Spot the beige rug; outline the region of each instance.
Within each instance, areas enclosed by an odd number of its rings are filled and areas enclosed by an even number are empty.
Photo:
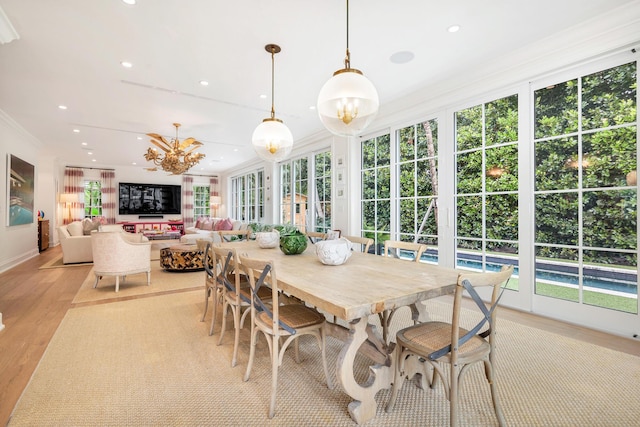
[[[317,348],[312,340],[306,338],[301,346],[302,364],[297,364],[287,355],[280,370],[276,416],[271,421],[267,417],[271,374],[266,342],[261,339],[252,376],[249,382],[242,381],[248,355],[247,334],[243,331],[238,366],[230,368],[233,334],[227,333],[222,346],[216,346],[217,336],[208,336],[208,322],[199,322],[203,307],[203,292],[193,291],[71,309],[66,315],[14,411],[9,426],[161,426],[354,426],[346,408],[350,400],[339,388],[328,390],[325,385]],[[499,325],[499,389],[508,426],[638,426],[638,397],[640,393],[640,358],[503,320]],[[422,391],[408,381],[402,390],[394,412],[389,414],[383,410],[390,393],[385,390],[378,393],[379,413],[367,426],[448,426],[448,403],[440,388]],[[488,387],[479,368],[469,372],[462,390],[461,407],[461,426],[497,426],[488,395]],[[433,301],[430,305],[433,318],[445,319],[452,308],[447,304]],[[341,343],[330,337],[328,344],[329,367],[334,367]],[[408,321],[407,313],[400,310],[393,322]],[[362,362],[357,368],[358,377],[364,378],[368,370]]]
[[[161,268],[159,260],[151,260],[151,284],[147,287],[146,273],[141,273],[127,276],[125,280],[120,279],[119,292],[115,293],[115,276],[105,276],[99,282],[97,288],[94,288],[95,276],[92,269],[80,288],[73,301],[74,304],[92,301],[100,301],[125,297],[155,294],[170,291],[190,289],[201,289],[204,295],[204,288],[205,274],[204,270],[187,272],[170,272]]]
[[[62,253],[56,257],[44,264],[39,267],[39,269],[63,268],[76,267],[80,266],[82,267],[93,264],[92,262],[80,263],[63,264],[62,259]]]

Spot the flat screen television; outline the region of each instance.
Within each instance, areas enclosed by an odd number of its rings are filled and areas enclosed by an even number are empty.
[[[150,215],[181,214],[181,185],[155,184],[127,183],[119,183],[119,215]]]

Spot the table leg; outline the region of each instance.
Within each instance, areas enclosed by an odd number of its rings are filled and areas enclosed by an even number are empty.
[[[393,352],[386,355],[386,362],[382,364],[377,364],[370,367],[370,374],[368,380],[362,385],[355,380],[353,367],[355,358],[361,345],[372,336],[372,326],[368,324],[368,318],[364,317],[350,323],[350,329],[337,361],[337,369],[338,379],[343,388],[354,400],[347,406],[351,416],[358,424],[362,424],[376,416],[377,405],[375,399],[376,393],[380,390],[391,386],[393,379]]]

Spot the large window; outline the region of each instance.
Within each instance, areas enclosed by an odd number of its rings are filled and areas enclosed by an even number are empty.
[[[84,190],[84,214],[85,218],[102,217],[102,200],[101,181],[85,181]]]
[[[391,233],[391,150],[390,135],[386,134],[363,141],[361,145],[361,154],[362,158],[361,173],[362,227],[361,234],[374,240],[375,253],[379,253],[384,241],[390,239]]]
[[[210,216],[210,191],[209,186],[197,185],[193,185],[194,203],[194,217],[197,218],[203,216],[207,217]]]
[[[315,172],[314,178],[316,191],[314,200],[315,206],[313,210],[314,216],[315,231],[326,232],[332,229],[331,183],[332,183],[331,177],[332,173],[331,162],[331,151],[326,151],[318,153],[314,156]]]
[[[535,205],[536,294],[637,314],[637,186],[636,179],[637,157],[636,61],[580,77],[546,86],[534,91]]]
[[[230,214],[233,218],[247,222],[262,222],[264,215],[264,170],[260,169],[231,179],[231,199]]]
[[[518,244],[518,95],[513,95],[455,112],[456,170],[456,266],[481,270],[496,270],[501,264],[510,263],[517,264]],[[513,279],[509,284],[513,287],[517,284]]]

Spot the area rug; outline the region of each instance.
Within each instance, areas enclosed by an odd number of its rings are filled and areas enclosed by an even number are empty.
[[[105,276],[98,282],[98,286],[94,289],[95,275],[92,268],[73,300],[73,304],[83,303],[93,301],[101,301],[126,297],[142,296],[179,290],[192,289],[201,289],[204,294],[205,271],[174,272],[161,269],[159,260],[151,260],[151,284],[147,286],[146,273],[128,275],[124,281],[120,277],[119,292],[115,293],[115,276]]]
[[[210,311],[206,322],[200,322],[203,306],[203,293],[194,291],[77,308],[68,311],[14,411],[8,426],[82,426],[86,425],[171,426],[355,426],[346,409],[350,399],[338,386],[331,391],[326,387],[316,342],[308,336],[301,339],[301,364],[296,364],[291,355],[286,355],[280,369],[276,415],[268,420],[271,373],[268,351],[264,338],[259,342],[255,364],[249,382],[242,381],[248,357],[247,330],[243,331],[237,366],[230,368],[233,334],[227,332],[220,347],[216,345],[219,331],[213,337],[208,335]],[[640,393],[640,358],[508,321],[499,322],[499,375],[497,383],[508,426],[638,426],[638,397]],[[441,388],[421,390],[412,382],[405,382],[393,413],[384,412],[390,391],[380,391],[375,398],[379,405],[376,418],[366,426],[443,426],[449,423],[449,406]],[[470,370],[460,393],[461,426],[497,426],[481,367]],[[451,304],[434,301],[428,304],[434,319],[446,319],[451,311]],[[328,361],[331,369],[335,366],[341,342],[328,337]],[[368,369],[363,359],[357,359],[356,375],[364,380]],[[394,324],[409,322],[408,310],[397,311]]]

